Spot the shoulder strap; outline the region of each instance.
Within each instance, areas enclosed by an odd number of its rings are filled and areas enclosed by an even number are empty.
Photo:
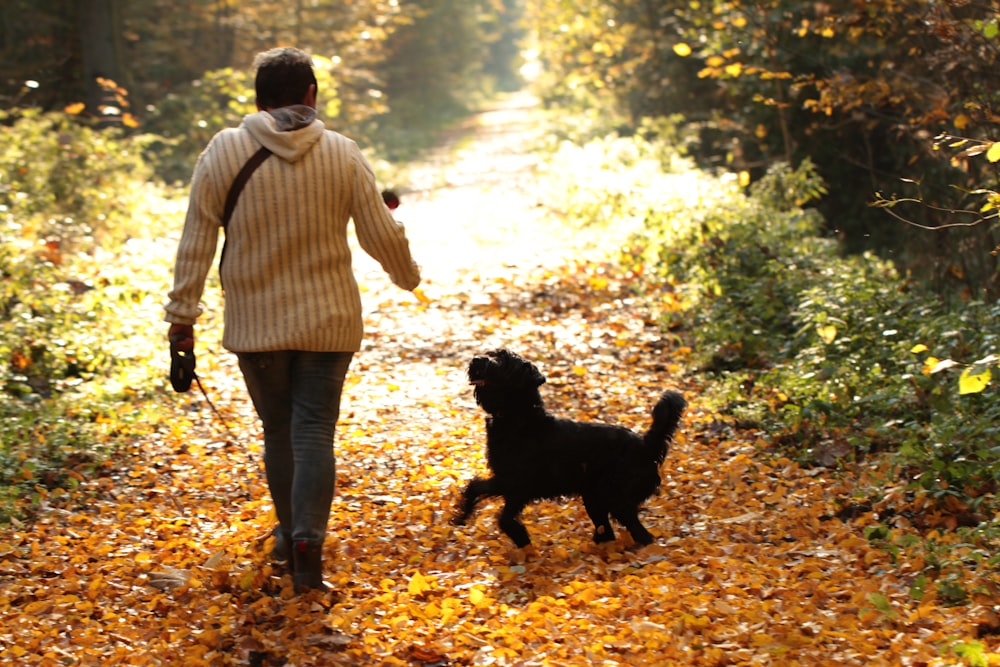
[[[269,157],[272,153],[268,148],[262,146],[259,150],[252,155],[243,166],[235,178],[228,192],[224,207],[222,222],[223,229],[228,229],[228,224],[231,217],[239,196],[251,175],[261,163]]]
[[[262,146],[246,162],[236,176],[228,191],[221,220],[222,226],[226,233],[219,261],[220,279],[221,285],[221,270],[226,251],[228,236],[228,225],[239,196],[251,175],[272,153],[268,148]]]

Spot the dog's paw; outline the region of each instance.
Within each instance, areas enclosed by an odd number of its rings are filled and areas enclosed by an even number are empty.
[[[639,545],[646,546],[652,544],[654,541],[654,536],[649,532],[645,530],[640,532],[638,531],[631,533],[633,540]]]
[[[614,531],[605,526],[598,526],[593,533],[593,541],[598,544],[606,542],[614,541],[615,537]]]
[[[509,549],[507,556],[512,565],[521,565],[527,562],[531,558],[537,554],[535,547],[530,544],[523,547],[516,547]]]

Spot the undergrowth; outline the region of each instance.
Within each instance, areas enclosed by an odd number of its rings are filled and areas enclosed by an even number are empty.
[[[0,490],[0,520],[25,516],[49,491],[72,487],[82,474],[98,466],[134,435],[154,428],[158,420],[151,397],[159,391],[158,377],[163,373],[161,307],[166,271],[154,258],[170,261],[157,238],[165,217],[178,215],[163,203],[169,200],[167,189],[150,184],[151,170],[141,157],[147,137],[127,137],[117,130],[98,130],[68,115],[27,112],[0,125],[0,293]]]
[[[1000,305],[936,293],[899,272],[892,263],[869,254],[843,255],[838,242],[821,234],[825,221],[810,205],[827,187],[807,160],[794,169],[780,164],[748,188],[731,175],[716,177],[678,167],[677,154],[660,142],[637,137],[593,140],[581,147],[564,145],[553,154],[551,170],[569,196],[555,210],[570,208],[579,221],[636,227],[634,239],[621,253],[621,268],[635,277],[636,290],[646,285],[676,285],[665,298],[664,327],[689,339],[709,391],[701,400],[738,426],[765,434],[763,456],[787,456],[832,475],[851,469],[860,477],[857,497],[840,499],[847,517],[861,511],[877,526],[928,555],[926,570],[944,599],[963,604],[984,585],[971,571],[979,568],[992,590],[1000,580],[995,554],[1000,531],[995,494],[1000,478],[1000,407],[992,377],[998,354],[996,325]],[[587,184],[581,197],[572,184]],[[577,165],[577,173],[565,174],[568,164]]]

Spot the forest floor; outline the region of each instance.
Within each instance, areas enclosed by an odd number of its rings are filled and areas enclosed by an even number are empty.
[[[931,590],[913,595],[924,567],[865,538],[865,516],[839,518],[836,499],[851,497],[851,472],[807,468],[763,450],[763,434],[738,429],[708,410],[682,334],[664,333],[658,322],[671,303],[669,285],[637,285],[607,261],[627,239],[629,229],[581,229],[547,213],[530,147],[538,131],[530,98],[515,95],[480,115],[435,158],[411,168],[399,211],[426,279],[418,296],[396,290],[369,259],[358,256],[357,271],[366,305],[366,341],[349,374],[337,439],[338,485],[325,552],[328,591],[294,596],[287,573],[266,559],[273,516],[262,474],[259,426],[234,364],[216,345],[218,318],[206,317],[199,341],[199,368],[217,415],[198,391],[162,397],[168,425],[66,491],[49,493],[33,522],[14,522],[0,534],[0,662],[18,665],[499,665],[940,665],[961,663],[987,610],[948,607]],[[473,475],[484,472],[484,425],[464,373],[472,355],[504,345],[537,363],[549,381],[540,388],[552,413],[646,429],[650,405],[664,388],[683,390],[690,404],[663,471],[664,485],[644,510],[643,521],[657,538],[651,546],[637,547],[623,530],[612,544],[593,545],[590,524],[579,500],[538,503],[523,512],[534,545],[517,551],[496,526],[497,502],[489,502],[462,528],[449,523],[460,487]]]

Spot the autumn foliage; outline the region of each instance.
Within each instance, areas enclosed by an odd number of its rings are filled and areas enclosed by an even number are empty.
[[[610,3],[596,0],[572,4],[539,0],[529,3],[529,14],[539,30],[550,27],[554,37],[541,42],[542,95],[554,103],[592,109],[617,117],[624,132],[657,132],[657,124],[642,126],[642,121],[680,118],[690,132],[679,140],[703,166],[743,173],[755,180],[777,161],[796,166],[811,159],[831,188],[818,204],[827,219],[826,231],[851,252],[874,251],[901,263],[922,279],[996,296],[995,233],[998,185],[996,164],[981,157],[999,139],[1000,39],[995,2],[908,0],[805,2],[794,0],[690,2],[683,1]]]

